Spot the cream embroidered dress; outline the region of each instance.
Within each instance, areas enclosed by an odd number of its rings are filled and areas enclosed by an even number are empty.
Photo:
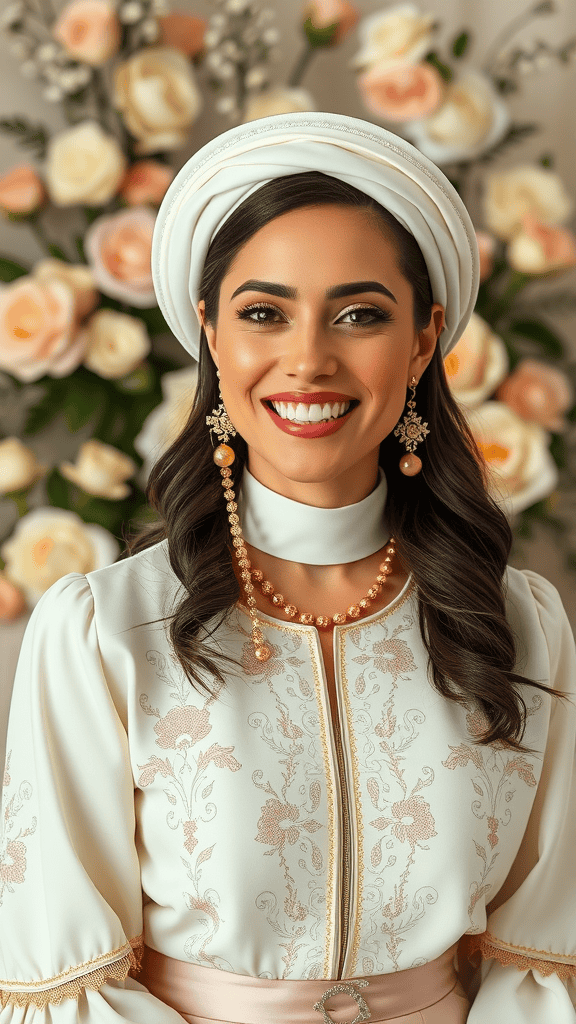
[[[181,594],[163,542],[130,559],[86,575],[68,574],[49,590],[32,614],[19,661],[9,728],[4,787],[0,883],[0,1024],[126,1024],[181,1024],[181,1018],[130,976],[144,942],[173,958],[217,969],[268,978],[347,978],[405,970],[434,959],[463,935],[486,956],[469,1024],[573,1024],[576,1020],[576,799],[575,768],[576,706],[526,687],[528,754],[473,744],[483,724],[478,711],[443,700],[429,682],[412,577],[388,608],[334,630],[334,661],[339,698],[337,730],[332,725],[322,655],[316,628],[261,616],[273,657],[263,664],[254,657],[247,610],[238,604],[210,639],[211,646],[238,658],[239,668],[225,668],[228,684],[212,698],[191,688],[173,657],[161,621]],[[508,614],[520,644],[518,670],[576,697],[576,658],[573,634],[555,587],[534,572],[506,570]]]

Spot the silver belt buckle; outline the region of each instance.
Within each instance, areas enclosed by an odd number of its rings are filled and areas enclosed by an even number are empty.
[[[370,983],[364,979],[358,979],[351,982],[341,983],[336,984],[325,992],[319,1001],[315,1003],[313,1008],[323,1015],[324,1024],[335,1024],[325,1007],[325,1001],[331,997],[343,993],[349,995],[356,1003],[358,1007],[358,1012],[354,1019],[350,1021],[342,1022],[342,1024],[360,1024],[360,1022],[366,1021],[371,1017],[371,1013],[365,1001],[356,989],[365,987]]]

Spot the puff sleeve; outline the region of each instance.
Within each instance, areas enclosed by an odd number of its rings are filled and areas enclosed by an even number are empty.
[[[3,830],[0,848],[0,1024],[40,1024],[40,1020],[56,1024],[136,1021],[140,1024],[181,1024],[181,1017],[129,976],[142,948],[142,895],[135,837],[134,792],[122,695],[110,692],[101,663],[91,589],[85,576],[70,573],[52,586],[35,608],[26,630],[16,674],[9,724],[3,791]]]
[[[568,695],[568,700],[552,698],[543,769],[533,809],[518,853],[504,885],[488,908],[487,929],[482,935],[468,937],[468,952],[480,951],[482,961],[479,973],[480,984],[467,1021],[473,1024],[576,1024],[576,650],[571,627],[556,587],[534,572],[523,570],[526,585],[519,590],[515,604],[517,632],[531,633],[531,643],[543,644],[549,666],[549,680],[540,680]]]

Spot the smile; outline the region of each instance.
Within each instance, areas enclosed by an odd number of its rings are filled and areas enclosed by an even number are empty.
[[[311,438],[325,436],[339,430],[347,421],[359,402],[355,400],[341,403],[331,403],[326,406],[288,403],[288,409],[285,403],[266,401],[262,403],[273,421],[281,430],[294,436]],[[276,410],[275,406],[280,407],[280,412]]]

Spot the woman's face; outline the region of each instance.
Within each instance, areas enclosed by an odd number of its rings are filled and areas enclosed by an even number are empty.
[[[414,375],[419,380],[433,354],[443,322],[443,307],[434,304],[430,325],[418,334],[414,327],[412,287],[398,268],[396,250],[373,215],[360,209],[328,205],[294,210],[269,222],[244,245],[221,283],[217,322],[205,325],[209,349],[220,372],[221,393],[231,421],[248,446],[248,469],[261,483],[295,500],[326,507],[348,504],[363,499],[377,483],[378,452],[381,441],[394,429],[404,410],[409,379]],[[405,453],[399,443],[398,460]],[[198,310],[204,316],[203,301]]]

